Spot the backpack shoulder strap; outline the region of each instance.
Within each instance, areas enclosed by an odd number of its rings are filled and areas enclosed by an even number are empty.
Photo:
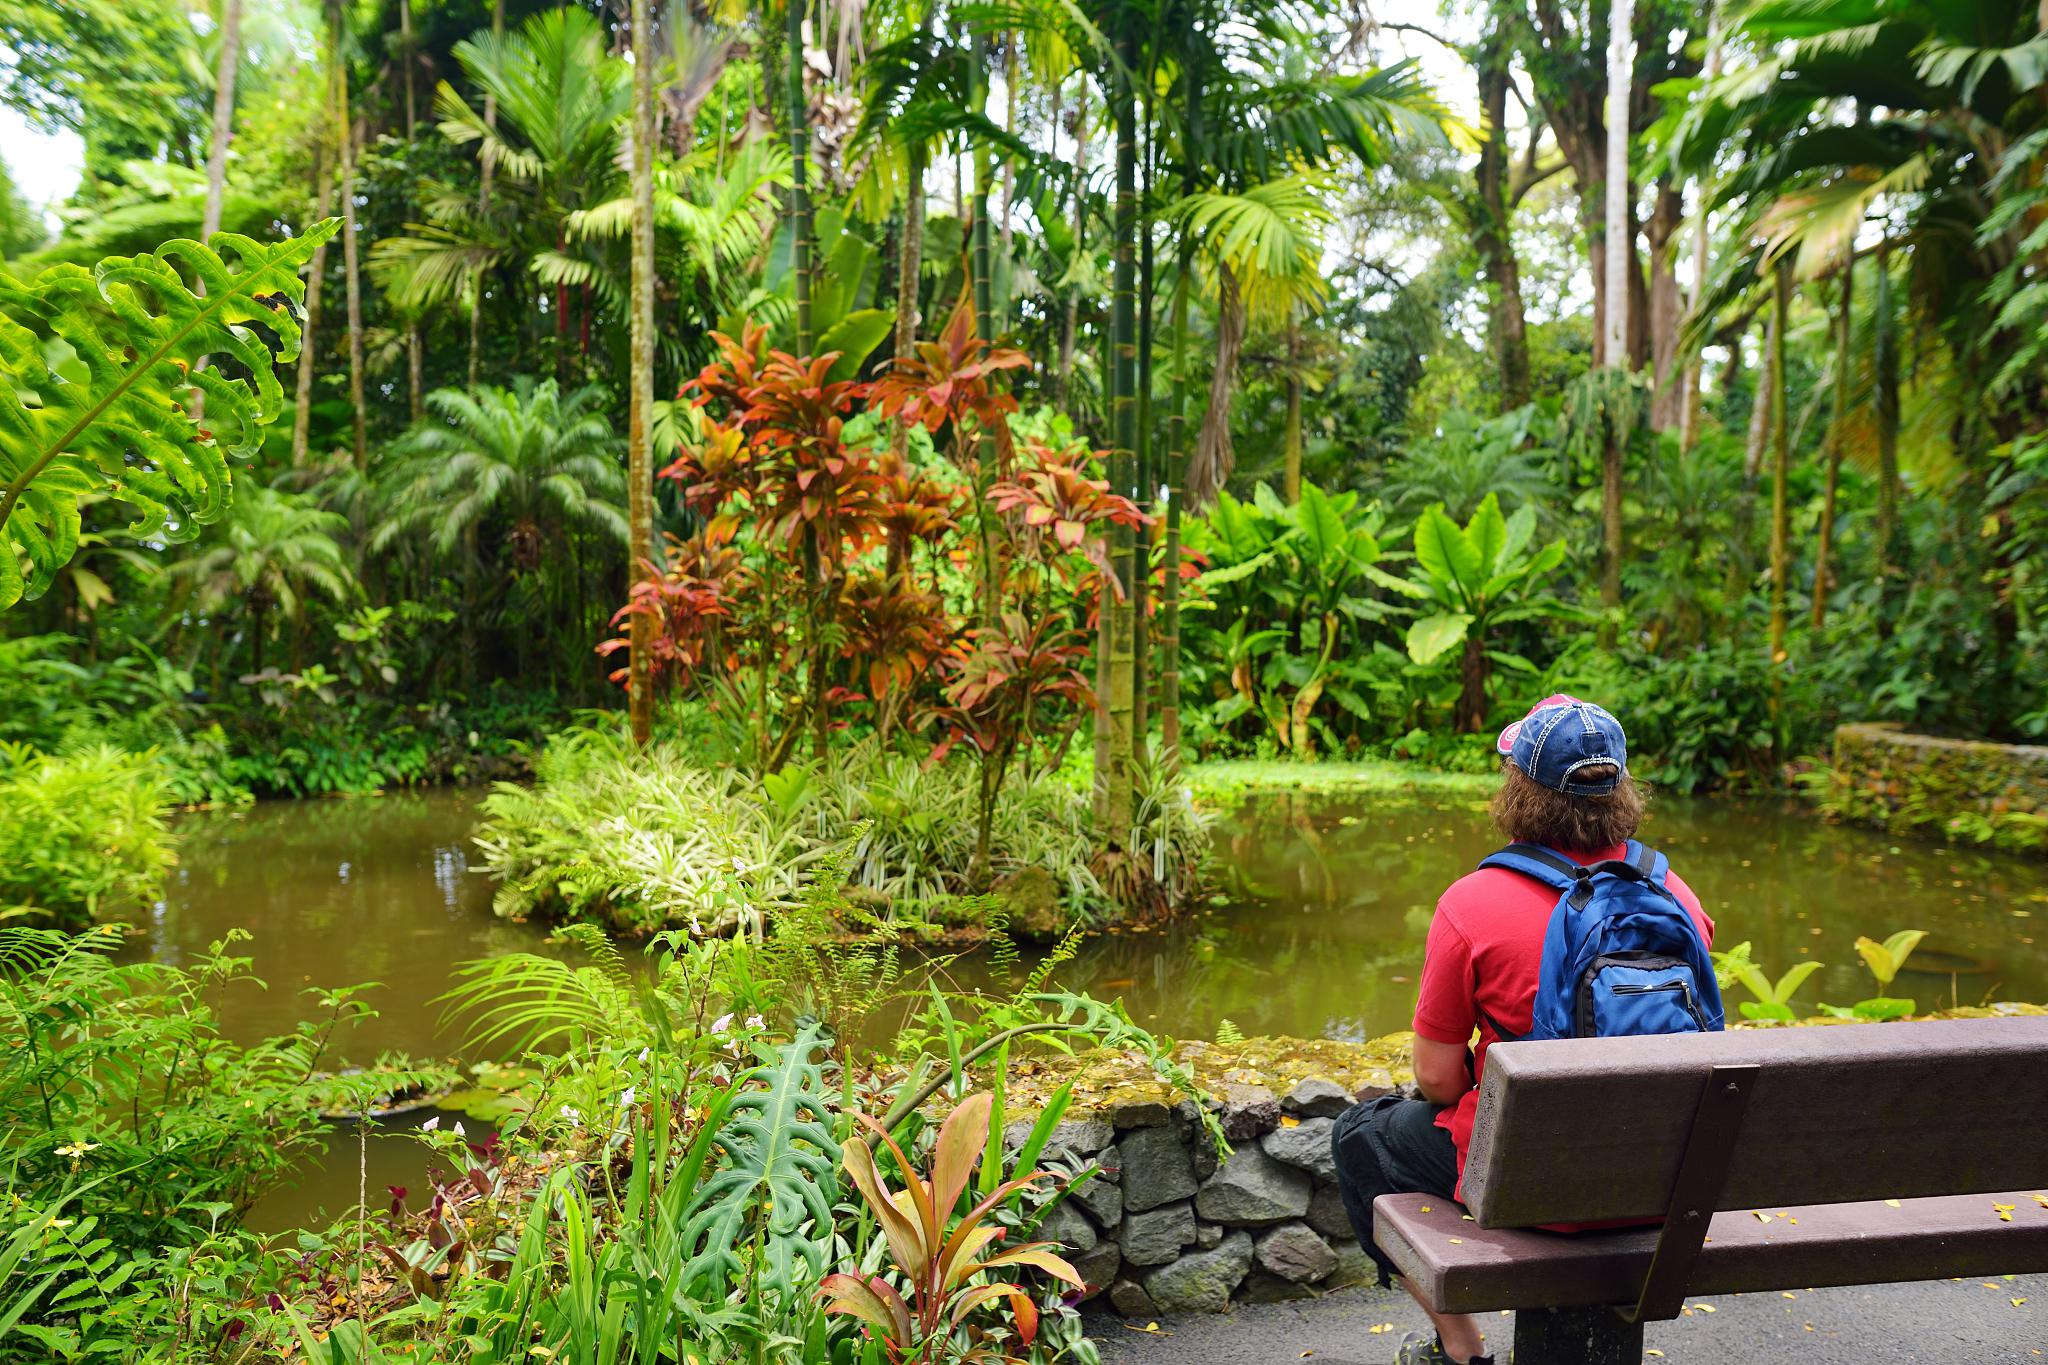
[[[1482,868],[1501,868],[1523,874],[1559,892],[1566,892],[1576,888],[1590,876],[1590,870],[1550,849],[1527,843],[1514,843],[1490,855],[1478,865]]]

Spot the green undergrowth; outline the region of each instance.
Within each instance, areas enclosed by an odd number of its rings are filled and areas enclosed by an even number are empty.
[[[0,741],[0,871],[0,918],[48,928],[82,929],[103,911],[145,904],[157,894],[176,857],[166,815],[170,802],[168,781],[151,753],[133,754],[103,745],[58,755]]]
[[[1207,848],[1202,824],[1183,802],[1155,823],[1168,846],[1108,863],[1098,856],[1089,798],[1059,774],[1012,774],[996,804],[986,882],[973,876],[978,771],[963,755],[935,762],[862,743],[835,755],[829,764],[794,764],[757,779],[732,766],[709,766],[688,747],[664,741],[636,751],[613,726],[558,732],[536,758],[533,785],[500,784],[486,800],[476,840],[484,864],[500,881],[495,910],[507,918],[590,922],[627,934],[677,928],[704,935],[755,929],[764,919],[797,903],[810,876],[826,858],[846,852],[845,896],[909,929],[1002,922],[1032,936],[1049,937],[1114,918],[1129,886],[1173,902],[1182,897]]]
[[[1220,802],[1251,793],[1291,791],[1319,794],[1366,794],[1396,796],[1427,793],[1483,798],[1490,796],[1498,783],[1497,773],[1452,772],[1384,759],[1327,760],[1305,762],[1275,759],[1235,759],[1200,763],[1190,768],[1185,777],[1196,799],[1206,802]]]

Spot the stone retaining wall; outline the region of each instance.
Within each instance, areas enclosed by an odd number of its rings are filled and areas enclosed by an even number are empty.
[[[1332,1122],[1360,1095],[1384,1094],[1407,1075],[1381,1059],[1407,1051],[1406,1034],[1367,1046],[1256,1039],[1239,1051],[1187,1044],[1179,1055],[1200,1072],[1247,1075],[1261,1063],[1274,1084],[1203,1079],[1232,1152],[1222,1160],[1195,1104],[1160,1086],[1128,1081],[1096,1086],[1077,1084],[1075,1101],[1053,1134],[1039,1163],[1069,1170],[1094,1169],[1045,1220],[1038,1235],[1063,1244],[1092,1291],[1129,1317],[1225,1310],[1230,1304],[1298,1298],[1373,1278],[1373,1266],[1356,1241],[1337,1189],[1331,1147]],[[1022,1118],[1005,1129],[1008,1146],[1021,1147],[1033,1124]],[[1289,1048],[1286,1057],[1246,1057],[1261,1046]]]
[[[1912,734],[1887,723],[1840,726],[1835,734],[1833,760],[1820,785],[1821,808],[1832,817],[1878,826],[1896,834],[1919,834],[2037,853],[2048,852],[2048,746],[2009,745]]]

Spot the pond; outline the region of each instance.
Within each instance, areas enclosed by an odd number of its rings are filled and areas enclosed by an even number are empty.
[[[1325,795],[1266,793],[1242,797],[1217,820],[1218,894],[1183,924],[1096,938],[1057,977],[1067,986],[1122,1000],[1139,1023],[1177,1037],[1213,1038],[1225,1019],[1245,1035],[1286,1033],[1360,1040],[1407,1027],[1428,919],[1438,892],[1496,845],[1482,802],[1467,794]],[[337,1048],[351,1061],[369,1061],[385,1050],[448,1058],[461,1049],[437,1002],[457,962],[491,954],[543,948],[545,930],[495,919],[489,878],[468,869],[477,793],[442,790],[365,800],[271,803],[183,818],[181,866],[130,952],[183,964],[233,928],[255,936],[241,947],[270,989],[238,989],[222,1003],[229,1032],[244,1039],[285,1031],[308,1010],[302,989],[374,981],[377,1015],[340,1033]],[[1892,840],[1878,833],[1822,824],[1796,803],[1663,799],[1645,835],[1666,852],[1717,921],[1723,947],[1748,938],[1773,974],[1809,956],[1827,963],[1799,998],[1847,1003],[1877,992],[1853,948],[1855,937],[1920,927],[1930,934],[1895,990],[1928,1008],[1996,999],[2048,1000],[2048,867],[2017,858]],[[419,1147],[387,1128],[340,1135],[328,1169],[269,1199],[253,1217],[258,1228],[282,1228],[353,1202],[359,1183],[378,1199],[385,1184],[419,1184]],[[952,968],[961,985],[983,985],[987,969],[970,958]]]

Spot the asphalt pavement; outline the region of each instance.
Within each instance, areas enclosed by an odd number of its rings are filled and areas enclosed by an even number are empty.
[[[2048,1274],[1693,1299],[1679,1319],[1646,1329],[1646,1362],[1668,1365],[1849,1365],[1925,1362],[1929,1365],[2037,1365],[2048,1358]],[[1319,1299],[1242,1307],[1225,1314],[1136,1322],[1109,1313],[1090,1316],[1090,1332],[1106,1365],[1275,1365],[1306,1360],[1313,1365],[1388,1365],[1405,1331],[1429,1329],[1426,1318],[1403,1293],[1367,1287],[1340,1291]],[[1503,1363],[1512,1337],[1511,1320],[1503,1313],[1493,1342]]]

